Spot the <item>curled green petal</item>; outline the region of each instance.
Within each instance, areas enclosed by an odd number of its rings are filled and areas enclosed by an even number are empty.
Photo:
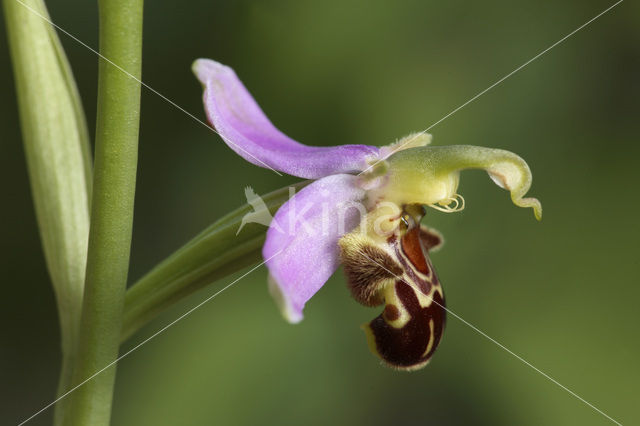
[[[446,206],[459,197],[456,192],[458,187],[460,171],[467,169],[482,169],[488,172],[493,181],[501,187],[510,191],[512,200],[518,207],[529,207],[533,209],[536,219],[541,220],[542,208],[540,202],[534,198],[523,198],[531,186],[532,178],[531,172],[526,162],[515,154],[505,150],[463,145],[434,147],[430,146],[418,147],[397,152],[388,159],[389,168],[388,183],[374,195],[402,205],[416,203],[434,206]]]

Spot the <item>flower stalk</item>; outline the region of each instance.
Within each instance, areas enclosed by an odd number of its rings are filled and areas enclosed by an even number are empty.
[[[130,253],[137,160],[139,122],[142,31],[142,0],[100,0],[99,5],[100,33],[100,54],[119,66],[117,67],[101,58],[99,70],[94,180],[84,300],[80,326],[76,368],[74,372],[74,383],[81,383],[116,359],[118,352]],[[72,404],[64,423],[78,425],[109,425],[115,373],[115,367],[106,370],[74,391],[70,396]]]
[[[252,212],[252,205],[244,205],[215,222],[154,268],[127,290],[122,329],[121,340],[125,340],[154,318],[162,311],[184,297],[223,277],[262,260],[261,251],[267,228],[259,224],[251,223],[244,226],[239,233],[243,217]],[[288,200],[292,190],[299,190],[310,182],[304,181],[295,185],[274,191],[261,197],[271,216]]]

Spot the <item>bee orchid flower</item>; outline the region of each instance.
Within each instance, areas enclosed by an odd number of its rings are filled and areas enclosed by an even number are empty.
[[[286,319],[293,323],[301,322],[305,304],[343,264],[350,292],[356,300],[366,306],[385,305],[383,313],[363,327],[371,350],[391,367],[408,370],[422,367],[429,361],[442,336],[445,320],[444,293],[427,253],[443,244],[441,234],[420,224],[427,207],[450,212],[462,210],[465,200],[457,193],[460,171],[467,169],[484,169],[499,186],[510,191],[512,200],[517,206],[533,208],[536,218],[541,218],[541,205],[535,198],[523,198],[531,184],[531,173],[525,161],[509,151],[471,146],[428,146],[432,137],[424,133],[410,135],[388,146],[379,148],[367,145],[345,145],[330,147],[307,146],[288,137],[272,124],[231,68],[208,59],[198,59],[192,68],[204,88],[203,100],[208,120],[227,145],[246,160],[256,165],[314,181],[296,194],[277,211],[267,233],[263,254],[269,273],[270,290]]]

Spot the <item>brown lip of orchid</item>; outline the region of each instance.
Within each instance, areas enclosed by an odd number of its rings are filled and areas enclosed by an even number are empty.
[[[497,185],[509,191],[516,206],[532,208],[537,219],[541,218],[542,210],[538,199],[524,197],[531,185],[531,173],[525,161],[509,151],[465,145],[428,146],[432,137],[425,133],[414,134],[383,148],[366,145],[343,145],[331,147],[311,147],[290,139],[272,124],[231,68],[207,59],[198,59],[192,68],[204,87],[203,99],[208,119],[226,144],[250,163],[304,178],[317,179],[296,194],[278,210],[268,230],[263,252],[269,272],[269,288],[285,318],[294,324],[302,320],[304,306],[343,263],[352,297],[365,306],[385,305],[384,312],[363,327],[370,347],[387,365],[400,369],[411,370],[422,367],[430,360],[442,337],[445,321],[444,294],[428,253],[442,244],[441,234],[420,224],[425,212],[424,206],[447,212],[455,212],[464,209],[464,198],[457,192],[461,170],[484,169]]]
[[[380,244],[361,233],[352,233],[340,239],[341,257],[349,289],[357,301],[368,306],[385,305],[383,312],[377,317],[363,326],[370,349],[388,365],[396,369],[413,370],[421,368],[429,362],[441,339],[444,331],[446,315],[443,289],[428,255],[429,250],[438,249],[444,242],[440,234],[419,223],[426,212],[422,206],[410,205],[403,208],[400,225]]]

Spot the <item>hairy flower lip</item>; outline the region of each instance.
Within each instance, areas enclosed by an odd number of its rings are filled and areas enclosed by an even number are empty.
[[[445,321],[444,293],[427,252],[442,245],[442,239],[439,233],[419,224],[426,211],[420,205],[410,205],[403,208],[401,225],[394,230],[393,234],[383,241],[379,241],[369,235],[353,232],[346,235],[340,240],[341,255],[348,286],[353,296],[359,303],[369,306],[385,305],[383,312],[363,327],[371,351],[382,359],[385,364],[392,368],[405,371],[412,371],[424,367],[430,360],[442,337]]]

